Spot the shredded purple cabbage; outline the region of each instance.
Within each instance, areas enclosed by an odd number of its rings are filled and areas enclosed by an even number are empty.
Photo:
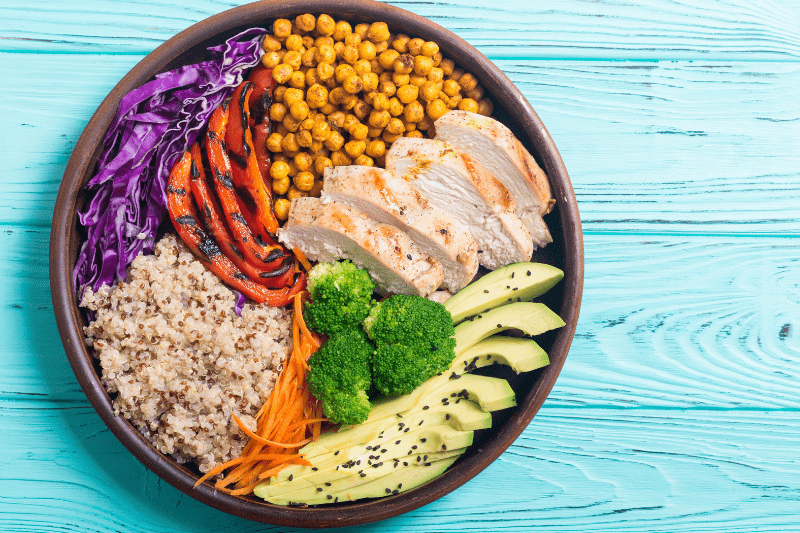
[[[247,299],[242,293],[238,293],[238,298],[236,303],[234,306],[234,312],[235,312],[237,316],[241,316],[244,304],[246,303]]]
[[[98,171],[86,185],[95,194],[78,218],[89,234],[80,251],[73,274],[75,286],[80,297],[85,286],[97,287],[125,280],[127,267],[140,252],[151,253],[155,242],[156,231],[163,219],[167,204],[166,185],[170,170],[181,154],[195,142],[215,108],[240,84],[248,70],[259,62],[262,51],[260,43],[267,30],[251,28],[229,39],[222,45],[209,48],[212,58],[205,62],[184,66],[172,71],[156,75],[154,80],[130,92],[122,99],[104,140],[105,147],[97,162]]]

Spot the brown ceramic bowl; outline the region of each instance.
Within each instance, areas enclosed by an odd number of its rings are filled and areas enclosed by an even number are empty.
[[[386,519],[412,510],[443,496],[477,475],[507,449],[531,421],[552,388],[563,365],[576,328],[583,284],[583,247],[580,221],[574,193],[565,167],[554,144],[537,114],[510,80],[482,54],[454,34],[424,18],[395,7],[367,0],[273,0],[250,4],[230,10],[196,24],[165,42],[140,62],[113,89],[93,115],[72,153],[57,198],[53,219],[50,249],[50,279],[55,314],[66,353],[78,380],[95,409],[112,432],[146,466],[181,491],[220,510],[252,520],[286,526],[318,528],[348,526]],[[154,74],[204,59],[207,47],[214,45],[251,26],[269,27],[275,18],[290,18],[303,13],[325,13],[352,23],[386,21],[391,30],[437,42],[444,54],[475,75],[495,104],[495,115],[515,132],[549,175],[557,205],[547,219],[555,242],[535,254],[534,260],[552,264],[566,271],[564,280],[542,300],[561,315],[567,326],[537,339],[550,354],[551,364],[543,369],[517,376],[503,367],[493,367],[493,374],[507,378],[517,393],[518,407],[496,414],[492,429],[479,431],[472,447],[444,475],[414,490],[393,497],[313,508],[278,507],[253,497],[233,497],[215,490],[207,484],[192,489],[199,473],[188,465],[181,465],[154,449],[126,419],[114,416],[111,399],[99,380],[99,367],[83,342],[82,328],[87,324],[78,307],[71,276],[80,244],[75,212],[82,206],[84,186],[93,173],[104,135],[122,96],[151,79]]]

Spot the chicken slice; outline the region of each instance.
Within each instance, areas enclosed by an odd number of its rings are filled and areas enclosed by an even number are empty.
[[[369,272],[380,294],[413,294],[425,296],[435,291],[443,282],[443,271],[438,262],[419,249],[404,232],[393,226],[378,222],[357,209],[335,201],[324,203],[319,198],[303,197],[292,200],[287,222],[278,232],[278,239],[291,249],[300,249],[311,261],[331,261],[341,259],[349,259]]]
[[[450,215],[426,201],[414,187],[404,180],[383,169],[365,166],[339,166],[325,169],[322,197],[323,202],[331,200],[349,205],[363,212],[377,221],[395,226],[407,233],[414,243],[424,252],[439,261],[444,271],[443,287],[454,293],[470,283],[477,272],[478,266],[477,252],[478,246],[467,228]]]
[[[516,205],[508,190],[485,169],[467,155],[456,151],[449,144],[435,140],[403,137],[396,140],[386,155],[386,169],[409,182],[425,198],[432,204],[448,213],[467,227],[478,244],[478,259],[480,264],[490,269],[495,269],[511,263],[530,260],[533,250],[531,234],[515,213]]]
[[[492,118],[466,111],[449,111],[435,121],[436,139],[448,142],[456,149],[473,157],[507,187],[517,202],[517,213],[531,232],[536,246],[541,247],[552,241],[549,231],[542,217],[553,209],[555,203],[547,176],[524,146],[505,125]]]

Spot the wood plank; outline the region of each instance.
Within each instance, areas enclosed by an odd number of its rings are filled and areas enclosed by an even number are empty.
[[[514,445],[484,472],[448,496],[408,515],[356,530],[410,532],[422,531],[474,532],[525,531],[651,531],[655,532],[740,531],[796,531],[800,526],[797,503],[800,498],[800,421],[794,412],[769,411],[739,412],[660,410],[559,409],[545,406]],[[16,445],[6,448],[0,470],[0,529],[11,531],[137,532],[240,531],[300,531],[294,529],[255,525],[211,509],[178,492],[145,469],[119,443],[91,410],[80,406],[17,401],[0,403],[4,423],[0,428],[0,438]]]
[[[800,65],[785,63],[713,63],[669,62],[645,63],[537,61],[498,61],[499,65],[519,87],[543,119],[562,154],[577,193],[585,231],[603,233],[800,236],[800,133],[800,102],[794,95],[800,83]],[[0,199],[0,223],[49,225],[51,206],[72,147],[94,109],[119,78],[139,60],[134,56],[109,56],[100,61],[91,55],[1,54],[0,63],[11,75],[0,80],[0,90],[6,97],[0,104],[10,131],[0,151],[6,157],[4,194]]]
[[[795,3],[787,0],[766,0],[756,3],[739,0],[707,0],[703,2],[679,2],[672,0],[649,0],[589,2],[578,0],[552,0],[541,2],[518,0],[487,4],[482,0],[439,1],[399,0],[389,3],[427,17],[461,36],[491,58],[630,59],[702,60],[717,59],[742,60],[795,61],[800,55],[799,17]],[[124,54],[140,54],[149,52],[162,42],[195,22],[245,2],[201,0],[138,0],[124,3],[124,7],[113,1],[58,2],[7,0],[3,5],[0,21],[0,51]]]
[[[800,244],[796,240],[708,238],[654,238],[590,235],[586,237],[586,281],[578,330],[566,364],[548,402],[556,406],[602,407],[747,408],[800,408],[796,385],[800,380]],[[13,398],[33,396],[62,401],[76,401],[84,398],[67,364],[52,315],[46,266],[48,231],[7,226],[0,234],[0,271],[6,272],[6,288],[0,296],[0,324],[5,324],[7,341],[0,378],[0,397]]]

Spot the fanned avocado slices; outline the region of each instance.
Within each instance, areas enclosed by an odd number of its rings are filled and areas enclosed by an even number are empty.
[[[504,336],[500,335],[493,335],[477,343],[456,358],[451,366],[454,371],[460,370],[464,372],[470,372],[476,369],[494,364],[500,364],[508,366],[517,373],[530,371],[549,365],[549,358],[545,350],[540,347],[538,343],[531,339]]]

